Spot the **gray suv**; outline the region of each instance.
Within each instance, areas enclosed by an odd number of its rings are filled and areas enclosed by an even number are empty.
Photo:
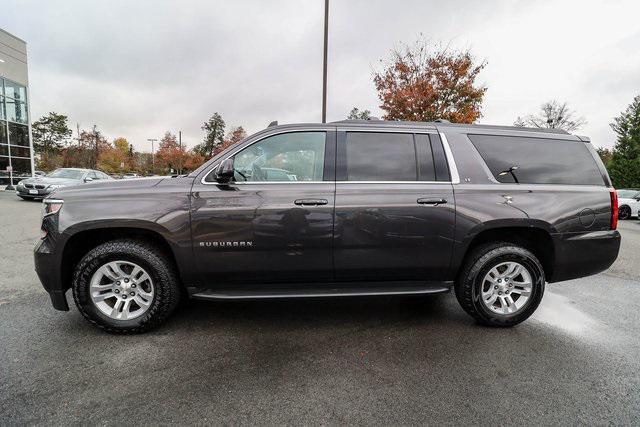
[[[182,297],[212,300],[381,295],[415,295],[454,292],[463,309],[483,325],[512,326],[528,318],[539,305],[547,282],[557,282],[598,273],[608,268],[617,258],[621,240],[617,227],[617,199],[609,177],[588,139],[558,131],[494,126],[372,121],[344,121],[326,124],[300,124],[268,127],[227,149],[187,176],[94,183],[60,190],[46,200],[42,237],[35,249],[36,270],[56,309],[69,310],[65,293],[71,288],[77,308],[93,324],[111,332],[128,333],[145,331],[167,319]]]

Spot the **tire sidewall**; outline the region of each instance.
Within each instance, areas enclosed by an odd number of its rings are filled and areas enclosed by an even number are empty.
[[[473,304],[482,317],[489,322],[497,325],[506,324],[516,324],[526,319],[536,310],[543,296],[545,285],[545,279],[542,267],[535,257],[527,251],[518,247],[504,247],[496,251],[497,253],[486,258],[484,257],[477,261],[470,273],[469,280],[473,280],[472,293],[472,298]],[[489,271],[498,264],[509,261],[516,262],[524,266],[528,271],[532,279],[532,289],[530,297],[523,307],[515,313],[509,314],[501,314],[491,311],[482,300],[481,294],[484,278]]]
[[[154,261],[153,254],[145,253],[144,247],[140,247],[139,253],[129,250],[123,250],[116,252],[105,251],[103,247],[98,247],[90,252],[79,264],[74,275],[73,286],[74,296],[79,309],[88,315],[90,319],[108,327],[123,329],[134,329],[143,326],[151,321],[158,310],[165,296],[166,290]],[[107,263],[114,261],[128,261],[136,264],[143,268],[149,275],[154,287],[154,296],[151,304],[145,313],[135,318],[127,320],[119,320],[113,319],[101,312],[91,299],[90,290],[91,278],[98,269]]]

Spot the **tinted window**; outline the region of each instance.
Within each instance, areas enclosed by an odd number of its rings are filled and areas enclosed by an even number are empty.
[[[470,139],[481,155],[494,176],[499,182],[508,183],[515,182],[516,177],[519,183],[542,184],[563,184],[604,185],[604,181],[595,161],[584,142],[551,139],[504,136],[476,135],[469,135]],[[518,167],[512,172],[508,172],[511,167]]]
[[[346,158],[347,180],[352,181],[417,181],[416,153],[412,134],[392,133],[382,132],[378,133],[368,132],[348,132],[346,138]]]
[[[257,182],[264,181],[268,182],[313,181],[322,181],[323,175],[325,152],[325,132],[295,132],[268,137],[244,149],[234,156],[235,181],[240,182]]]

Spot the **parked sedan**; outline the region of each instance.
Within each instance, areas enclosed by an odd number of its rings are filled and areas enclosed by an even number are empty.
[[[58,188],[73,186],[96,180],[109,180],[113,179],[106,174],[96,170],[73,168],[61,168],[43,176],[37,176],[20,181],[16,188],[16,194],[23,199],[42,199]]]
[[[628,219],[633,217],[640,218],[640,190],[636,189],[621,189],[617,190],[618,196],[619,214],[619,218],[623,220]]]

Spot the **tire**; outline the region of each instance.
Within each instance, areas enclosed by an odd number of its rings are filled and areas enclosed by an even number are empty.
[[[618,213],[618,218],[621,220],[626,220],[630,218],[631,216],[631,210],[629,206],[624,205],[619,208]]]
[[[456,297],[463,309],[480,323],[487,326],[502,327],[508,327],[513,326],[527,319],[536,310],[542,299],[545,287],[545,278],[544,271],[540,263],[533,253],[526,249],[511,243],[503,242],[480,245],[468,255],[455,286]],[[490,282],[491,277],[488,272],[499,271],[504,266],[520,265],[526,271],[527,277],[524,272],[519,276],[511,277],[507,276],[503,279],[495,278],[495,282]],[[482,298],[487,294],[491,298],[491,294],[498,299],[489,307]],[[529,294],[526,299],[522,299],[526,293],[526,277],[530,278]],[[514,305],[507,304],[505,309],[502,305],[508,297]],[[520,300],[521,307],[516,307]],[[506,286],[511,288],[502,288]]]
[[[161,324],[175,309],[180,302],[181,289],[174,264],[166,255],[157,248],[147,243],[134,240],[124,239],[104,243],[91,250],[83,257],[74,270],[72,285],[74,299],[77,307],[81,313],[90,323],[110,333],[128,334],[145,332]],[[105,287],[115,286],[116,279],[102,275],[102,267],[113,264],[138,266],[150,279],[144,283],[140,282],[138,289],[128,289],[118,293],[119,298],[125,298],[129,291],[138,291],[138,297],[131,297],[126,307],[136,306],[135,300],[146,291],[142,286],[147,286],[153,296],[144,301],[147,306],[139,305],[143,313],[132,317],[116,319],[105,313],[106,305],[118,300],[113,297],[103,303],[94,303],[91,287],[96,277],[103,277],[106,282],[113,281],[114,283],[104,285],[98,280],[98,286]],[[103,292],[108,293],[112,289],[107,289]],[[122,274],[124,267],[119,267]],[[136,282],[132,278],[131,283]]]

